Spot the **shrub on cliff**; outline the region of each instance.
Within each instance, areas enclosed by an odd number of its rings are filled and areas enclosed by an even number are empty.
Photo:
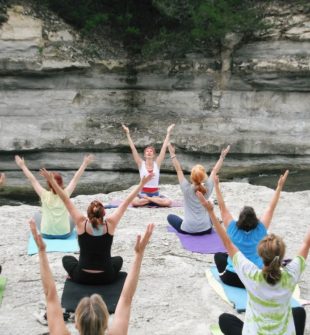
[[[130,52],[141,53],[146,56],[154,55],[165,52],[169,55],[180,55],[195,50],[205,51],[208,44],[218,48],[221,44],[221,40],[227,32],[234,31],[251,34],[259,25],[261,13],[255,7],[256,1],[252,0],[149,0],[142,1],[128,0],[110,0],[44,0],[49,7],[68,22],[82,30],[85,34],[105,32],[109,31],[111,37],[120,39]]]
[[[7,11],[7,7],[8,1],[6,0],[0,0],[0,25],[7,21],[8,17],[6,11]]]

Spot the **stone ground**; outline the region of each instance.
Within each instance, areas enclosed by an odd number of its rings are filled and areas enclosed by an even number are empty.
[[[129,335],[173,335],[178,334],[205,335],[210,334],[209,326],[217,321],[219,314],[223,312],[233,313],[232,308],[218,297],[208,286],[204,271],[212,262],[212,256],[191,253],[183,249],[175,235],[167,232],[166,216],[170,213],[182,214],[183,208],[161,209],[141,209],[129,208],[119,225],[112,251],[112,255],[122,255],[124,259],[124,269],[128,271],[134,253],[133,248],[136,234],[143,231],[147,223],[154,222],[156,226],[152,240],[146,252],[139,283],[132,310]],[[29,334],[35,335],[48,334],[48,329],[37,322],[33,315],[39,308],[40,304],[44,299],[39,273],[38,256],[27,256],[27,242],[29,234],[27,221],[39,207],[24,205],[18,207],[0,206],[1,221],[0,252],[0,262],[3,266],[3,275],[9,279],[0,311],[0,333],[8,335]],[[293,193],[283,192],[271,226],[271,231],[284,237],[287,244],[287,257],[294,257],[309,225],[310,209],[310,191]],[[258,215],[261,215],[272,195],[272,190],[265,187],[251,185],[243,183],[223,183],[222,188],[226,202],[234,216],[238,215],[240,208],[245,204],[254,206]],[[52,253],[48,256],[60,296],[66,275],[61,264],[62,253]],[[129,192],[127,191],[89,196],[79,196],[73,200],[83,211],[91,199],[97,198],[105,203],[114,198],[122,198]],[[300,284],[302,297],[310,300],[310,290],[309,279],[310,271],[308,267],[302,277]],[[178,186],[163,185],[162,193],[180,200],[182,196]],[[308,318],[305,334],[310,334],[310,322]],[[70,328],[75,335],[74,324],[69,324]]]

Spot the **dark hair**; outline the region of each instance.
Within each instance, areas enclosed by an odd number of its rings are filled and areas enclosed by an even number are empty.
[[[239,218],[237,222],[237,227],[240,229],[247,231],[249,231],[256,228],[258,224],[258,220],[259,221],[253,208],[248,206],[245,206],[242,210],[239,215]]]
[[[60,187],[63,188],[63,180],[61,174],[57,172],[52,172],[52,174],[55,180]],[[48,186],[52,191],[55,194],[57,194],[56,191],[55,191],[50,183],[51,182],[47,182]]]
[[[264,279],[270,284],[274,285],[280,281],[281,277],[281,267],[282,261],[284,257],[285,251],[285,244],[282,238],[274,234],[271,234],[266,236],[263,240],[261,240],[258,246],[258,253],[264,262],[264,266],[262,271]]]
[[[89,220],[92,225],[93,228],[97,229],[99,225],[102,225],[103,223],[103,218],[105,215],[105,209],[103,205],[100,201],[99,201],[96,200],[91,202],[87,210],[87,215]]]

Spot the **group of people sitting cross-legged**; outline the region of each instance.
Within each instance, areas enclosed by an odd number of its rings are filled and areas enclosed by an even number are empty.
[[[224,148],[209,177],[203,165],[196,165],[191,169],[190,182],[185,178],[174,147],[170,143],[170,135],[175,125],[170,125],[159,155],[156,159],[154,147],[147,147],[144,152],[144,161],[139,155],[131,138],[129,128],[123,125],[135,161],[139,169],[140,182],[112,213],[106,214],[104,206],[99,200],[90,202],[86,216],[75,206],[70,197],[85,169],[95,158],[91,155],[85,156],[82,164],[67,187],[64,187],[61,175],[42,168],[40,172],[47,182],[48,190],[44,189],[27,167],[23,158],[15,156],[16,162],[31,183],[42,202],[41,213],[36,213],[29,223],[31,232],[39,251],[41,277],[47,304],[47,317],[50,334],[70,334],[63,319],[63,314],[46,254],[45,245],[42,237],[49,239],[57,238],[66,239],[75,228],[80,249],[79,259],[72,256],[63,256],[63,266],[71,280],[80,284],[99,285],[109,284],[116,281],[124,260],[119,256],[110,256],[115,230],[130,204],[134,207],[149,206],[169,207],[172,201],[159,193],[160,166],[164,159],[167,147],[183,194],[184,206],[184,219],[171,213],[167,218],[168,223],[181,234],[200,235],[210,234],[213,226],[224,243],[227,253],[215,253],[214,259],[220,278],[225,284],[247,289],[248,297],[244,323],[233,315],[225,313],[219,316],[219,326],[224,335],[265,335],[292,334],[303,335],[305,326],[305,310],[301,307],[291,308],[290,301],[295,287],[304,269],[310,246],[310,229],[306,235],[296,258],[284,265],[285,243],[279,236],[268,233],[272,218],[288,175],[288,171],[281,175],[271,200],[262,217],[258,219],[253,208],[245,206],[241,211],[238,220],[234,220],[224,201],[217,175],[231,146]],[[75,321],[76,327],[81,335],[127,334],[132,300],[136,289],[145,248],[149,241],[154,228],[154,224],[148,224],[143,237],[138,235],[135,246],[135,257],[125,282],[113,319],[110,323],[107,307],[101,297],[96,294],[81,300],[75,312]],[[220,223],[214,212],[213,205],[209,200],[214,187],[223,224]],[[4,182],[4,174],[0,175],[0,185]]]

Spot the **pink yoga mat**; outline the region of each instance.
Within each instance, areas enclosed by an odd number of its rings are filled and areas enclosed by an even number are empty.
[[[173,227],[169,226],[167,228],[168,232],[174,232],[179,238],[184,249],[194,252],[198,253],[207,254],[213,254],[217,252],[227,252],[220,238],[214,229],[212,232],[213,233],[200,236],[196,236],[178,233]]]

